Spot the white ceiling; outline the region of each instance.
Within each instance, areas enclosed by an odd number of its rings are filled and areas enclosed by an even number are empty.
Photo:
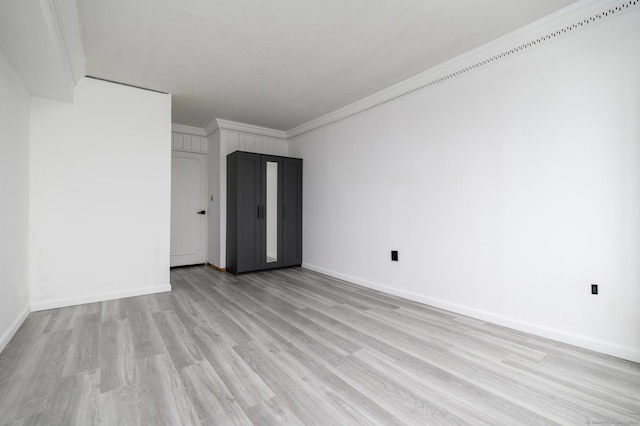
[[[75,9],[69,14],[73,20],[71,24],[59,16],[60,21],[65,21],[70,30],[67,38],[68,44],[64,44],[59,36],[52,17],[55,13],[49,2],[41,2],[37,0],[22,0],[18,1],[0,0],[0,53],[5,55],[21,78],[23,83],[32,95],[71,102],[73,98],[73,87],[85,73],[83,60],[74,61],[83,55],[72,48],[81,49],[79,38],[72,39],[73,29],[77,30],[77,19],[75,15]],[[73,52],[78,54],[72,57]]]
[[[574,0],[109,0],[77,0],[88,75],[173,94],[173,123],[203,127],[215,117],[283,130],[287,130],[369,95],[536,20],[576,1]]]

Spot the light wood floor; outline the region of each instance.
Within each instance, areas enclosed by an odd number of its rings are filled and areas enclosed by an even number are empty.
[[[105,425],[278,424],[413,424],[505,424],[637,424],[640,419],[640,365],[500,327],[373,291],[298,268],[234,276],[205,267],[192,267],[172,270],[173,292],[32,313],[0,356],[0,424]]]

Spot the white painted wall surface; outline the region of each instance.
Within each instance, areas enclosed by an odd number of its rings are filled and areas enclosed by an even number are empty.
[[[172,134],[172,150],[176,151],[180,151],[202,153],[206,154],[208,151],[208,140],[206,137],[198,135],[194,135],[181,132],[177,132],[173,131]]]
[[[219,267],[223,267],[220,258],[220,161],[220,131],[216,130],[207,137],[209,149],[208,154],[208,173],[209,181],[208,186],[209,190],[208,229],[208,263]]]
[[[2,51],[0,51],[0,352],[4,348],[29,313],[28,251],[29,233],[29,95],[22,82]]]
[[[433,87],[407,98],[289,140],[290,155],[304,158],[304,261],[306,267],[447,309],[640,362],[640,88],[640,11],[635,10]],[[600,284],[600,295],[590,295],[590,283]],[[391,249],[399,250],[399,263],[389,261]]]
[[[171,138],[171,116],[170,95],[84,78],[76,86],[73,105],[34,97],[31,103],[31,180],[30,215],[31,235],[30,276],[32,309],[39,309],[169,290]]]

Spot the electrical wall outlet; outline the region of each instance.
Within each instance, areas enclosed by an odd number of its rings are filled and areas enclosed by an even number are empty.
[[[596,295],[598,294],[598,285],[596,284],[591,284],[591,294]]]
[[[391,253],[391,260],[394,261],[398,261],[398,251],[396,250],[392,250]]]

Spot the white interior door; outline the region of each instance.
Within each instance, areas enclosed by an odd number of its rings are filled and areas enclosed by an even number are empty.
[[[193,153],[172,151],[171,212],[171,255],[170,266],[201,264],[206,262],[207,240],[207,166],[206,155]]]

